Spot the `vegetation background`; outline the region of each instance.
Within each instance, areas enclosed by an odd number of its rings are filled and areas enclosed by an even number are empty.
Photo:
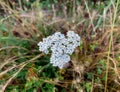
[[[120,92],[120,25],[120,0],[0,0],[0,92]],[[37,43],[42,40],[42,38],[46,37],[58,31],[62,32],[64,34],[71,29],[81,36],[81,46],[77,48],[71,58],[69,65],[65,67],[67,68],[61,69],[54,67],[49,63],[50,59],[50,54],[46,55],[43,53],[39,52],[38,48]]]

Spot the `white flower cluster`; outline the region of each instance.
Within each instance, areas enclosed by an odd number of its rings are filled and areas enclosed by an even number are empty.
[[[52,53],[50,60],[50,63],[54,64],[52,65],[54,66],[58,66],[59,68],[63,68],[66,63],[70,61],[70,56],[68,55],[71,55],[74,51],[75,48],[80,45],[80,36],[77,34],[73,32],[75,31],[68,31],[66,36],[66,38],[64,34],[61,34],[61,32],[57,32],[51,36],[46,37],[48,38],[43,38],[43,42],[39,42],[38,44],[39,48],[39,50],[47,54],[48,54],[50,50]]]

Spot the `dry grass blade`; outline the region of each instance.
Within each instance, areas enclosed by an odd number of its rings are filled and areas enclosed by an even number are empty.
[[[12,79],[13,79],[17,76],[18,72],[19,74],[20,72],[28,63],[33,62],[37,59],[43,56],[44,56],[43,52],[42,54],[38,55],[35,57],[25,62],[24,62],[17,66],[16,67],[20,69],[15,73],[13,74],[11,78],[7,81],[3,87],[1,92],[4,92],[7,86],[8,86]],[[14,67],[13,66],[13,68],[14,68]]]
[[[110,38],[108,51],[107,60],[106,74],[105,84],[105,88],[104,92],[107,92],[107,88],[108,78],[108,73],[109,69],[108,71],[109,67],[109,60],[111,49],[113,45],[112,46],[113,38],[113,31],[115,23],[116,18],[117,16],[116,17],[117,14],[119,2],[119,0],[117,0],[117,2],[115,6],[116,6],[114,9],[114,14],[112,19],[112,15],[111,18],[112,21],[111,22],[111,27]],[[114,7],[114,2],[113,5]],[[112,2],[112,1],[111,0],[111,2]]]

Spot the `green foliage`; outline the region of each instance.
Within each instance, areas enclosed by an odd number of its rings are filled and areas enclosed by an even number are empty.
[[[83,42],[81,40],[80,43],[79,49],[82,50],[83,48]]]
[[[55,89],[54,85],[50,84],[45,84],[43,88],[42,87],[42,92],[54,92],[55,90]]]
[[[91,72],[87,73],[87,78],[92,80],[92,79],[94,76],[95,75]]]
[[[94,51],[94,49],[98,47],[98,43],[93,43],[95,44],[90,44],[90,50],[93,51]]]
[[[50,8],[52,8],[52,4],[58,3],[58,0],[54,0],[50,1],[52,0],[47,0],[45,1],[43,0],[41,4],[41,7],[46,8],[52,9]]]
[[[92,85],[91,82],[86,82],[88,83],[85,83],[86,92],[90,92],[91,90]]]
[[[0,31],[5,32],[8,32],[8,29],[7,29],[5,24],[1,23],[0,24]],[[2,32],[0,32],[0,33],[1,33]]]
[[[44,82],[41,78],[41,80],[38,80],[33,78],[31,81],[27,81],[25,85],[25,90],[28,92],[33,92],[35,89],[37,92],[38,87],[41,87]]]

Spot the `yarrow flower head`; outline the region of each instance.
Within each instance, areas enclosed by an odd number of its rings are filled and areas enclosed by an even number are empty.
[[[80,36],[73,31],[68,31],[66,36],[66,38],[64,34],[61,34],[61,32],[57,32],[52,35],[53,36],[48,36],[47,38],[43,38],[43,41],[38,43],[39,49],[41,51],[45,53],[46,54],[47,54],[51,51],[52,53],[51,54],[50,63],[54,65],[52,66],[58,66],[59,68],[63,68],[65,64],[69,62],[70,60],[70,54],[71,56],[74,51],[76,47],[80,46]]]

